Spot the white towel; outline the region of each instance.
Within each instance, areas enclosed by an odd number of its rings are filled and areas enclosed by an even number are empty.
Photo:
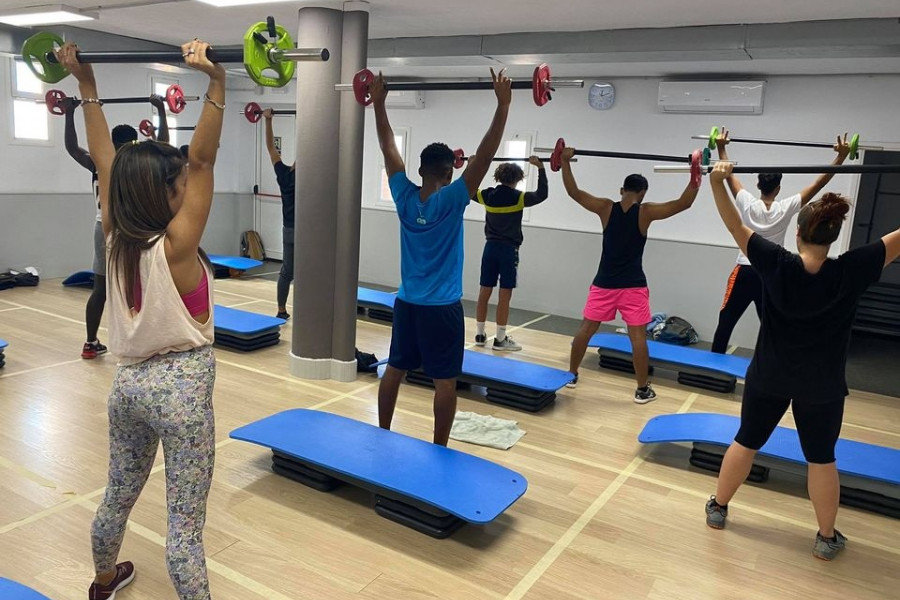
[[[518,427],[516,421],[496,418],[488,415],[482,415],[471,412],[457,412],[451,431],[450,437],[455,440],[506,450],[512,447],[526,432]]]

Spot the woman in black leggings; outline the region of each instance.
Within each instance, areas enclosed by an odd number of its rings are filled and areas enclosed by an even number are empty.
[[[804,456],[808,463],[808,489],[819,527],[812,553],[818,558],[831,561],[844,547],[846,538],[834,528],[840,493],[834,450],[841,429],[845,397],[848,393],[845,376],[848,343],[858,301],[868,286],[878,280],[884,267],[900,256],[900,228],[876,242],[844,253],[837,259],[828,258],[829,247],[837,239],[850,206],[846,197],[826,192],[821,199],[805,206],[798,215],[797,246],[800,254],[794,254],[760,236],[744,225],[724,185],[732,170],[731,163],[717,163],[710,179],[719,215],[761,279],[764,298],[762,320],[754,356],[747,373],[739,431],[723,459],[716,492],[706,505],[707,525],[717,529],[725,528],[728,503],[749,474],[756,452],[765,444],[789,406],[793,405],[793,415]]]

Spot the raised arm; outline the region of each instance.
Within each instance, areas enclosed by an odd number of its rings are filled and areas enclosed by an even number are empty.
[[[110,135],[110,131],[98,97],[97,85],[92,68],[89,64],[80,64],[77,59],[78,47],[73,43],[67,43],[56,52],[59,63],[66,68],[79,81],[79,91],[82,96],[82,105],[88,141],[88,151],[97,173],[103,230],[106,235],[110,232],[110,224],[108,213],[108,193],[111,167],[115,152]]]
[[[156,134],[156,139],[161,142],[168,143],[170,142],[170,137],[166,108],[164,100],[161,96],[155,94],[150,96],[150,102],[153,107],[156,108],[160,125]]]
[[[526,192],[525,197],[525,206],[528,207],[536,205],[547,199],[548,195],[548,181],[545,168],[543,163],[536,155],[529,157],[529,163],[538,168],[538,181],[536,190],[533,192]]]
[[[726,147],[730,142],[728,135],[728,130],[723,126],[719,134],[716,139],[716,144],[718,156],[721,161],[729,161],[727,153]],[[733,174],[728,177],[727,182],[733,196],[736,198],[739,192],[745,188]]]
[[[833,173],[820,174],[813,183],[801,191],[801,207],[808,203],[830,182],[834,175]],[[839,165],[843,163],[849,154],[850,148],[847,138],[847,132],[842,137],[838,135],[837,140],[833,148],[837,154],[832,163],[834,165]]]
[[[221,133],[225,103],[225,71],[221,65],[211,63],[205,55],[209,45],[197,39],[181,46],[187,65],[209,75],[209,83],[202,109],[189,149],[190,160],[188,165],[183,204],[167,227],[167,257],[171,267],[175,263],[183,263],[196,260],[197,250],[206,225],[212,202],[214,187],[214,169]]]
[[[274,144],[274,135],[272,122],[273,114],[272,109],[264,109],[263,114],[265,125],[265,137],[266,147],[272,164],[274,165],[281,161],[281,157]]]
[[[405,165],[402,157],[396,145],[394,134],[388,118],[385,103],[387,95],[386,83],[380,71],[379,74],[369,87],[369,92],[373,102],[375,114],[377,134],[381,151],[384,159],[385,169],[389,178],[399,172],[405,172]]]
[[[497,106],[490,126],[478,147],[473,160],[468,161],[462,176],[466,184],[470,196],[474,195],[487,173],[501,142],[507,119],[511,100],[511,80],[505,76],[505,68],[497,75],[491,68],[491,75],[497,100]]]
[[[731,199],[725,187],[725,182],[731,174],[733,167],[732,163],[718,162],[710,175],[710,183],[718,212],[723,222],[742,252],[746,255],[748,242],[753,233],[743,222],[737,209]]]
[[[882,240],[885,245],[886,251],[885,268],[900,257],[900,227],[898,229],[882,237]]]
[[[648,203],[644,205],[641,214],[643,219],[646,219],[647,226],[654,221],[666,219],[686,210],[692,206],[699,192],[699,187],[694,187],[689,183],[684,190],[678,199],[663,203]]]
[[[65,128],[64,133],[65,147],[70,156],[83,167],[92,172],[95,170],[95,165],[88,152],[79,146],[74,120],[74,111],[81,102],[74,98],[67,98],[63,101],[65,113]]]
[[[574,156],[575,149],[567,147],[563,151],[561,155],[561,162],[563,181],[567,194],[584,208],[600,216],[604,228],[608,221],[613,204],[612,199],[596,197],[580,189],[575,180],[571,167],[571,160]]]

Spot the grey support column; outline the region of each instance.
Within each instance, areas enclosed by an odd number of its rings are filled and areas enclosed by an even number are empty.
[[[353,94],[340,93],[340,144],[338,168],[338,180],[334,309],[333,348],[336,368],[347,370],[332,377],[342,381],[352,380],[356,377],[355,347],[357,315],[357,295],[359,260],[362,182],[363,164],[363,141],[365,125],[365,109],[357,103]],[[354,74],[366,67],[367,60],[369,8],[367,2],[345,2],[344,9],[341,72],[341,82],[352,81]]]
[[[296,69],[297,91],[297,109],[295,225],[295,266],[291,371],[295,376],[311,379],[326,379],[332,377],[336,247],[336,240],[339,152],[340,99],[333,86],[340,81],[343,20],[343,11],[318,7],[300,8],[297,44],[301,47],[325,47],[331,52],[330,60],[326,62],[299,62]]]

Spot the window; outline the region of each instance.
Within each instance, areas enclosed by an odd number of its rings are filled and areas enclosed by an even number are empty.
[[[49,115],[45,104],[39,103],[44,97],[43,83],[31,72],[23,61],[13,60],[12,78],[13,116],[13,139],[20,140],[49,141]]]
[[[521,191],[535,190],[537,183],[537,169],[531,166],[527,159],[532,153],[534,135],[533,131],[524,133],[515,133],[509,139],[505,140],[501,146],[497,156],[506,157],[524,158],[520,161],[508,161],[521,167],[525,174],[525,178],[517,184],[516,188]],[[523,222],[529,222],[530,218],[530,208],[525,208],[523,212]]]
[[[381,172],[380,179],[381,183],[379,196],[376,204],[382,206],[394,208],[394,204],[390,189],[384,162],[382,157],[379,162]],[[395,143],[404,162],[408,162],[407,151],[408,141],[410,132],[409,128],[399,127],[394,129]]]
[[[166,93],[170,86],[179,84],[177,80],[151,77],[151,85],[152,93],[166,98]],[[169,127],[169,144],[178,148],[178,132],[174,129],[177,125],[177,118],[167,109],[167,120]],[[155,110],[151,105],[150,109],[152,114],[151,119],[158,132],[159,124],[159,118]]]

